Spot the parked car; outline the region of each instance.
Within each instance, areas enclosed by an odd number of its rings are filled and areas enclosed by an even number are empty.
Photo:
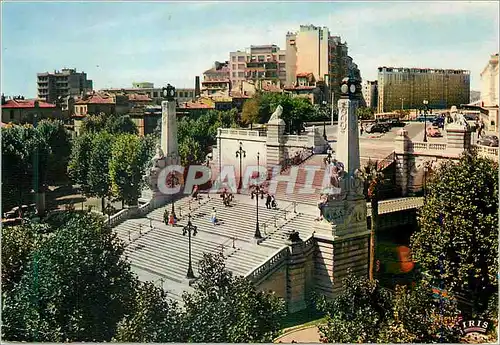
[[[499,140],[497,136],[491,135],[487,135],[489,136],[484,136],[479,139],[478,142],[479,145],[494,147],[498,147],[499,145]]]
[[[445,118],[443,117],[436,117],[432,123],[432,126],[439,128],[444,128]]]
[[[387,126],[383,124],[379,123],[371,123],[373,124],[369,124],[365,129],[366,132],[369,133],[377,133],[377,132],[381,133],[385,133],[389,130]]]
[[[433,115],[427,114],[429,115],[423,116],[425,115],[419,115],[416,119],[416,121],[420,122],[424,122],[425,121],[431,123],[435,120],[436,117]]]
[[[389,122],[390,123],[392,127],[402,127],[406,126],[406,123],[397,118],[392,118],[394,119],[390,119]]]
[[[442,135],[439,129],[434,127],[427,127],[426,132],[427,130],[427,135],[431,137],[442,137]]]

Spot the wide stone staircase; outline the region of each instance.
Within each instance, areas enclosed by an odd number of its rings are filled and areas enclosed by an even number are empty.
[[[203,194],[200,201],[192,201],[187,197],[175,202],[175,210],[179,220],[176,226],[165,225],[162,218],[165,210],[171,211],[171,204],[154,210],[139,218],[125,220],[113,229],[126,246],[125,255],[131,263],[133,271],[144,281],[152,281],[166,289],[172,298],[181,301],[182,292],[191,290],[186,277],[188,266],[188,237],[183,235],[183,227],[187,225],[189,212],[192,224],[197,227],[197,235],[192,237],[192,265],[196,276],[198,272],[198,264],[204,253],[213,253],[222,252],[226,258],[226,267],[236,275],[246,275],[264,264],[273,253],[284,246],[290,232],[299,231],[301,235],[311,231],[311,223],[315,217],[294,212],[290,203],[286,208],[276,210],[266,209],[264,199],[259,204],[259,223],[263,239],[258,243],[254,240],[256,204],[248,195],[236,195],[232,206],[225,207],[218,195]],[[212,208],[216,209],[219,222],[215,227],[210,221]]]

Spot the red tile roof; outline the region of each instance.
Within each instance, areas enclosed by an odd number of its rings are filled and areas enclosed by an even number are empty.
[[[5,104],[2,105],[2,108],[21,108],[19,109],[28,108],[34,108],[36,99],[27,99],[23,100],[18,99],[14,100],[7,100]],[[56,108],[56,104],[48,103],[44,101],[40,100],[38,100],[38,104],[40,108]]]
[[[229,79],[226,79],[222,80],[213,80],[203,81],[202,84],[209,83],[229,83],[230,81]]]
[[[115,102],[114,98],[108,95],[102,95],[97,93],[95,94],[89,95],[88,98],[81,99],[75,102],[75,104],[115,104]]]
[[[298,87],[293,86],[291,87],[285,87],[285,90],[289,90],[292,91],[297,90],[295,91],[308,90],[312,90],[316,88],[315,86],[296,86]]]
[[[148,102],[153,100],[147,95],[143,94],[142,94],[127,94],[129,101],[143,101]]]
[[[301,72],[303,73],[299,73],[295,76],[300,77],[307,77],[313,74],[309,72]]]
[[[216,107],[208,105],[204,103],[198,102],[185,102],[187,103],[182,103],[179,107],[179,108],[186,109],[213,109]]]

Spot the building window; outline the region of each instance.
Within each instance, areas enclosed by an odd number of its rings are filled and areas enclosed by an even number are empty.
[[[245,62],[245,56],[238,56],[238,62]]]
[[[258,56],[258,61],[261,62],[265,61],[265,56],[261,55]]]
[[[10,120],[13,120],[14,118],[14,110],[10,110]]]
[[[236,78],[237,74],[236,72],[232,72],[232,77],[235,78]]]
[[[232,57],[232,62],[236,62],[236,56],[232,56],[231,59]]]
[[[153,96],[154,98],[158,97],[158,92],[153,92]]]
[[[239,70],[241,70],[245,69],[245,64],[239,64],[238,67]]]
[[[244,72],[238,72],[238,76],[239,78],[243,78],[244,76]]]
[[[279,60],[281,61],[285,61],[286,60],[286,56],[284,55],[279,55]]]
[[[232,69],[235,70],[237,69],[237,65],[236,64],[232,64]],[[233,57],[234,59],[234,56]]]

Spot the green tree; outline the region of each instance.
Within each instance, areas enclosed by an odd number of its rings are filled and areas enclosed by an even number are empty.
[[[42,120],[37,125],[36,129],[48,146],[50,151],[49,153],[47,165],[47,179],[46,183],[50,183],[53,184],[67,180],[67,171],[69,159],[71,152],[71,138],[69,133],[64,126],[63,122],[59,120]]]
[[[378,337],[378,343],[459,343],[460,331],[457,326],[458,312],[455,305],[449,298],[439,301],[433,296],[433,292],[430,286],[426,282],[422,282],[412,288],[407,286],[396,286],[392,314],[391,318],[387,324],[380,328],[380,333]]]
[[[214,255],[205,254],[203,259],[200,263],[199,273],[200,277],[194,285],[195,292],[183,295],[185,306],[185,331],[188,336],[188,342],[271,342],[277,335],[280,329],[280,321],[285,311],[283,302],[272,294],[257,291],[253,284],[243,277],[233,277],[231,273],[226,270],[222,254]]]
[[[356,113],[359,120],[369,120],[374,119],[374,109],[367,107],[360,107],[356,109]]]
[[[82,123],[81,132],[81,134],[90,134],[97,133],[105,129],[106,123],[106,119],[107,119],[104,113],[102,113],[98,115],[90,115],[86,116]]]
[[[384,326],[390,316],[392,309],[392,300],[390,294],[385,290],[381,288],[376,280],[371,280],[364,278],[357,278],[350,272],[342,284],[342,293],[332,301],[321,300],[317,307],[322,311],[326,313],[326,324],[318,327],[324,342],[333,343],[365,343],[377,341],[379,329]]]
[[[498,164],[488,159],[479,157],[476,153],[465,153],[458,162],[449,161],[442,164],[428,182],[426,203],[419,211],[418,220],[420,229],[412,235],[411,246],[414,259],[433,277],[440,277],[446,289],[456,293],[466,293],[473,304],[473,311],[475,315],[485,312],[491,298],[497,298],[498,242]],[[442,265],[438,258],[443,255]]]
[[[130,270],[130,265],[122,257],[124,250],[122,245],[111,230],[105,227],[101,218],[88,214],[74,214],[66,223],[51,234],[30,256],[30,263],[20,281],[4,299],[2,337],[11,341],[46,342],[63,342],[86,341],[94,342],[109,341],[115,333],[117,324],[125,315],[129,314],[133,304],[133,298],[137,280]]]
[[[183,331],[183,316],[181,310],[176,303],[169,299],[164,289],[160,287],[156,287],[152,282],[140,283],[135,295],[134,304],[131,313],[125,316],[123,320],[119,323],[114,341],[120,342],[149,343],[183,342],[185,338]]]
[[[104,128],[110,133],[117,134],[133,134],[138,135],[138,130],[135,124],[132,120],[129,115],[111,115],[107,117]]]
[[[92,148],[89,157],[89,164],[87,182],[89,186],[89,195],[101,198],[101,211],[104,212],[105,198],[110,196],[111,192],[111,182],[109,174],[109,163],[111,159],[111,150],[113,143],[114,137],[107,132],[100,132],[93,137],[91,146]]]
[[[1,277],[3,293],[10,292],[15,285],[18,285],[29,264],[30,253],[36,248],[43,239],[41,234],[45,232],[46,226],[42,224],[37,224],[27,223],[19,226],[8,226],[2,227],[2,239],[1,243],[2,255],[2,272]]]
[[[144,183],[142,177],[147,163],[148,157],[146,158],[145,145],[141,143],[142,140],[138,136],[130,134],[123,134],[116,137],[112,146],[112,152],[111,159],[109,163],[109,171],[112,189],[113,194],[121,200],[129,205],[137,205],[138,199],[141,193],[142,187]]]
[[[199,143],[192,137],[188,137],[180,143],[179,150],[179,154],[181,159],[181,163],[183,166],[187,166],[198,163],[203,162],[204,155]]]
[[[94,136],[93,134],[83,134],[74,140],[69,162],[68,167],[68,172],[71,179],[74,183],[79,184],[82,190],[85,194],[89,193],[89,188],[88,175],[91,163],[90,159],[92,151],[92,144]]]
[[[247,125],[251,125],[260,121],[259,106],[259,102],[257,98],[252,98],[246,100],[243,105],[242,112],[241,121],[242,123]]]

